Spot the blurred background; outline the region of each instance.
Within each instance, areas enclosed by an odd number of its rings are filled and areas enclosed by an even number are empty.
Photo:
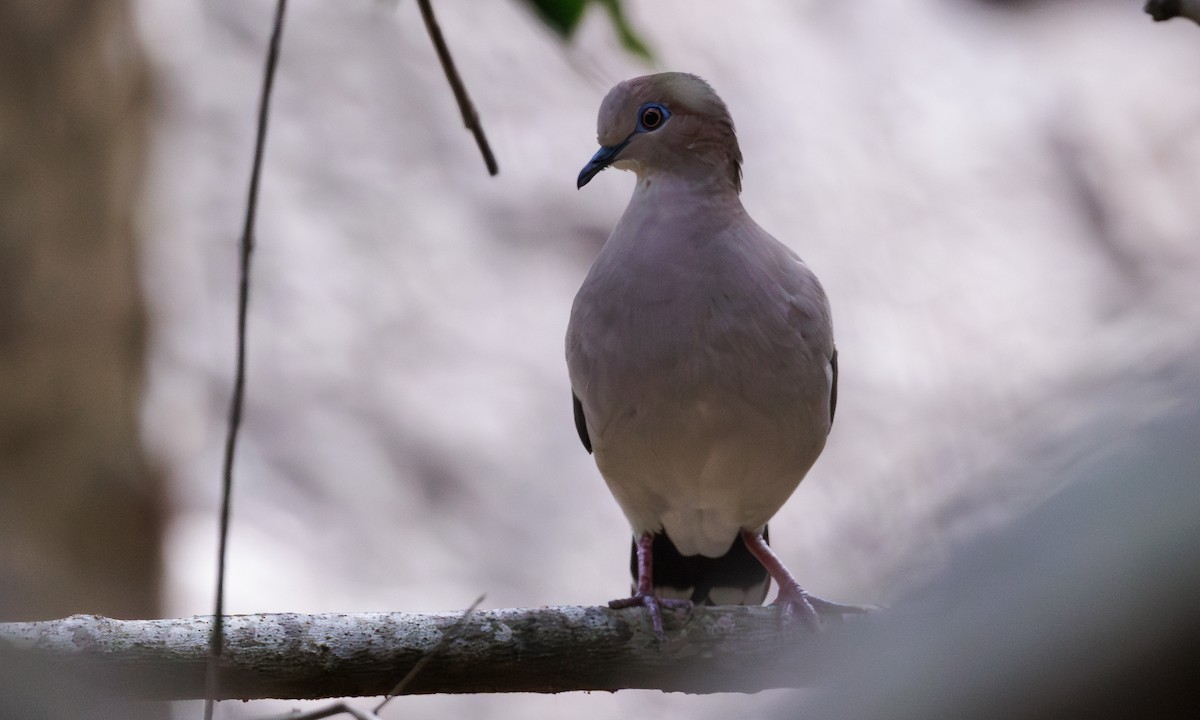
[[[1200,436],[1200,28],[1181,20],[1155,26],[1133,0],[890,0],[712,3],[624,0],[625,19],[653,56],[631,53],[601,2],[589,5],[568,41],[522,0],[437,2],[438,17],[500,163],[500,177],[488,178],[412,2],[296,2],[289,5],[266,154],[251,293],[247,408],[236,467],[227,605],[229,612],[456,611],[486,591],[486,607],[597,604],[628,591],[628,527],[574,432],[562,342],[573,294],[632,191],[633,176],[611,171],[577,192],[574,178],[595,149],[595,114],[609,86],[627,77],[671,69],[705,76],[731,107],[745,156],[744,202],[753,216],[815,269],[831,297],[842,366],[838,418],[825,454],[772,524],[772,541],[806,588],[827,599],[891,605],[944,572],[961,546],[1038,508],[1081,472],[1124,456],[1146,427]],[[2,619],[51,618],[82,611],[130,618],[211,613],[220,466],[233,366],[238,243],[253,145],[254,121],[273,2],[224,0],[75,3],[20,0],[0,5],[0,586]],[[610,695],[426,697],[396,701],[395,716],[504,718],[551,713],[584,718],[714,718],[789,704],[797,693],[699,697],[628,691]],[[298,703],[224,704],[221,717],[255,717]],[[178,717],[198,717],[195,704],[179,703]]]

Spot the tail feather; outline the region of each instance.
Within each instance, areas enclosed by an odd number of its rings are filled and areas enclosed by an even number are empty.
[[[687,599],[698,605],[759,605],[765,600],[770,586],[770,579],[765,568],[750,552],[739,534],[725,555],[715,558],[700,555],[682,556],[665,533],[654,534],[652,546],[653,577],[655,594],[661,597]],[[631,571],[636,585],[637,575],[637,539],[632,542]],[[767,530],[763,534],[767,539]]]

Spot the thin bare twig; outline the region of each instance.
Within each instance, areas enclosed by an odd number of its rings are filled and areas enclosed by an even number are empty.
[[[498,174],[498,166],[485,135],[477,113],[469,97],[465,87],[458,73],[432,9],[430,0],[417,0],[428,33],[437,53],[439,60],[459,106],[465,126],[471,131],[480,150],[490,175],[494,176]]]
[[[380,720],[378,713],[395,697],[401,695],[412,679],[460,633],[468,617],[485,600],[485,595],[480,595],[463,613],[456,623],[444,632],[437,644],[426,653],[415,663],[399,682],[373,710],[361,710],[341,701],[309,712],[293,713],[283,716],[274,716],[265,720],[321,720],[343,714],[349,715],[357,720]]]
[[[269,102],[279,55],[286,0],[278,0],[267,56],[259,107],[255,148],[249,187],[246,212],[240,247],[236,366],[230,407],[223,465],[222,497],[219,527],[216,597],[205,680],[206,685],[205,720],[211,720],[218,688],[219,664],[223,643],[224,592],[229,527],[231,514],[232,470],[244,402],[246,351],[246,330],[248,310],[250,263],[254,242],[254,230],[269,110]]]
[[[482,603],[487,595],[481,594],[464,612],[460,619],[449,629],[444,633],[437,644],[423,657],[419,660],[389,693],[379,705],[375,707],[373,712],[377,714],[395,697],[401,695],[417,674],[453,640],[461,631],[466,621],[473,611]]]
[[[356,708],[343,701],[339,701],[333,704],[308,712],[301,713],[295,712],[282,716],[274,716],[266,720],[321,720],[343,714],[349,715],[357,720],[381,720],[377,714],[373,712]]]

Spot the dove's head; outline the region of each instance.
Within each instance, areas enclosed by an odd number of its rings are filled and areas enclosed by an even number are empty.
[[[680,175],[697,181],[727,183],[735,191],[740,191],[741,157],[731,117],[724,103],[704,80],[692,74],[669,72],[630,79],[616,85],[603,100],[598,116],[598,141],[602,147],[582,170],[578,178],[578,187],[582,187],[604,168],[609,166],[636,171],[640,179],[659,173]]]

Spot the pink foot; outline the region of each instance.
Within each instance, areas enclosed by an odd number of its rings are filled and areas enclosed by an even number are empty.
[[[643,593],[639,592],[630,597],[613,600],[608,603],[610,608],[619,609],[641,606],[646,608],[650,615],[652,628],[657,638],[661,641],[665,640],[665,636],[662,612],[662,608],[688,610],[692,609],[692,602],[688,600],[667,598],[659,598],[650,593]]]
[[[780,625],[785,625],[797,619],[807,628],[811,630],[820,630],[821,622],[811,597],[801,588],[797,585],[792,585],[788,587],[782,587],[774,604],[780,608]]]
[[[637,546],[638,570],[638,582],[637,589],[631,597],[609,601],[609,608],[618,609],[641,606],[646,608],[650,615],[653,632],[660,641],[665,641],[665,636],[661,609],[689,609],[693,606],[690,600],[659,598],[653,595],[653,572],[651,547],[653,538],[652,534],[646,533],[639,538]]]
[[[819,629],[821,624],[820,615],[840,617],[849,614],[862,614],[870,612],[869,608],[835,603],[811,596],[801,588],[795,579],[767,544],[760,532],[756,533],[748,530],[742,530],[742,537],[748,549],[763,565],[781,589],[774,604],[780,607],[780,621],[784,624],[797,617],[808,629]]]

